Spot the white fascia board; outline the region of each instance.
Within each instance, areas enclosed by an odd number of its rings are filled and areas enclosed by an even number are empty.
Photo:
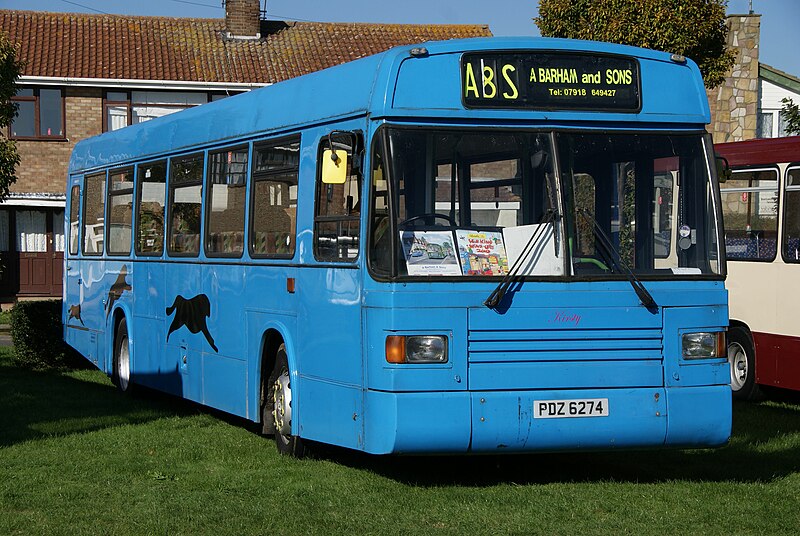
[[[245,91],[271,85],[267,83],[202,82],[163,80],[114,79],[94,78],[62,77],[28,76],[22,76],[18,79],[17,84],[25,84],[49,86],[65,86],[134,89],[147,89],[209,91]]]
[[[48,208],[52,207],[57,208],[65,208],[65,199],[61,200],[57,199],[27,198],[22,199],[18,198],[16,199],[6,199],[4,202],[0,203],[0,208],[7,207],[37,207]]]

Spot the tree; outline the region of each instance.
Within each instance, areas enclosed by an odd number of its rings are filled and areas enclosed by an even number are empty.
[[[800,135],[800,106],[794,103],[792,99],[787,97],[782,99],[783,106],[780,112],[781,117],[785,120],[785,132],[789,135]]]
[[[707,88],[717,87],[724,81],[726,73],[734,64],[735,52],[726,47],[727,27],[725,21],[725,8],[728,0],[540,0],[538,17],[534,19],[543,36],[570,38],[618,43],[665,51],[689,57],[698,64]]]
[[[10,187],[16,180],[15,170],[20,161],[14,141],[7,138],[3,133],[17,115],[17,104],[11,101],[16,92],[16,82],[22,70],[23,64],[17,60],[15,47],[4,34],[0,33],[0,202],[8,196]]]

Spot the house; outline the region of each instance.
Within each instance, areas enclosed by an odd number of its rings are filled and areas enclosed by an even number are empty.
[[[0,10],[0,29],[19,45],[19,58],[26,62],[15,101],[19,103],[19,115],[5,134],[16,141],[21,160],[11,195],[0,207],[0,261],[4,267],[0,281],[0,302],[33,296],[61,296],[63,270],[65,185],[68,162],[73,147],[81,139],[115,129],[386,50],[394,46],[435,40],[491,36],[487,25],[412,25],[267,21],[260,17],[259,0],[226,0],[226,19],[190,19]]]
[[[781,71],[759,61],[760,29],[760,15],[751,13],[744,15],[731,15],[726,18],[729,28],[727,45],[737,51],[736,61],[729,75],[721,86],[708,92],[712,116],[711,129],[715,143],[742,141],[757,138],[782,137],[786,135],[783,122],[779,112],[783,105],[782,98],[791,98],[795,104],[800,104],[800,78]]]

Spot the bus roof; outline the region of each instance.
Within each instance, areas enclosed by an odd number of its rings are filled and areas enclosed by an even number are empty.
[[[769,165],[780,163],[800,162],[800,136],[792,136],[788,137],[757,139],[745,141],[714,144],[716,154],[726,158],[730,166],[736,167],[750,165]]]
[[[445,120],[514,124],[632,128],[641,126],[702,129],[710,120],[707,98],[698,67],[690,60],[682,61],[667,53],[621,45],[574,40],[538,38],[473,38],[397,47],[382,53],[289,80],[81,141],[74,148],[69,167],[71,173],[143,159],[156,158],[166,154],[243,138],[280,134],[306,125],[364,115],[388,119]],[[574,52],[588,56],[625,56],[638,60],[641,102],[637,110],[580,110],[503,108],[467,109],[463,101],[461,68],[462,54],[470,52],[511,54],[515,52],[544,53]]]

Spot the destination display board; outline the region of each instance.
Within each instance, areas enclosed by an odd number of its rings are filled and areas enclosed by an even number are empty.
[[[544,52],[488,52],[463,54],[461,62],[461,82],[462,100],[466,108],[503,108],[614,111],[637,112],[641,109],[641,94],[638,62],[634,58],[580,53]]]

